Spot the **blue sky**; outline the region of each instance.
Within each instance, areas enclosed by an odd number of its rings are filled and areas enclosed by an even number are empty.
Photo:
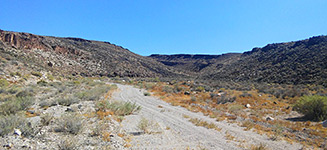
[[[81,0],[0,0],[0,29],[12,31],[27,32],[35,34],[65,37],[78,37],[93,40],[108,41],[115,44],[120,45],[140,55],[161,54],[195,53],[208,54],[220,54],[228,52],[242,52],[251,50],[254,47],[261,47],[271,43],[286,42],[304,39],[318,35],[327,35],[327,0],[91,0],[87,1]]]

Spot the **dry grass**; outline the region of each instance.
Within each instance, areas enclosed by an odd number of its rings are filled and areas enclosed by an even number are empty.
[[[241,127],[245,127],[244,131],[245,129],[246,131],[249,130],[251,130],[255,125],[252,121],[248,120],[243,122],[242,123]]]
[[[133,113],[137,112],[141,110],[141,107],[137,105],[134,103],[128,102],[124,102],[116,101],[112,102],[104,100],[97,103],[97,108],[101,111],[105,113],[109,113],[106,115],[109,115],[110,113],[111,112],[116,115],[119,116],[124,116],[129,115]]]
[[[139,122],[137,126],[139,130],[140,129],[142,131],[144,132],[142,133],[149,133],[149,128],[152,124],[152,122],[151,122],[145,118],[142,118]]]
[[[268,150],[267,146],[262,143],[258,144],[260,145],[253,145],[251,146],[251,150]]]
[[[219,131],[221,131],[221,128],[219,128],[213,123],[209,123],[200,119],[195,118],[191,118],[189,121],[195,125],[197,126],[201,126],[209,129],[213,129]]]
[[[193,112],[201,112],[204,114],[214,118],[218,121],[222,121],[226,119],[230,122],[237,122],[247,130],[253,129],[260,134],[265,134],[274,139],[276,137],[281,137],[278,132],[274,131],[266,126],[274,125],[278,122],[281,127],[291,129],[283,131],[282,136],[288,136],[283,138],[283,140],[298,142],[305,141],[306,144],[316,147],[318,147],[325,141],[321,140],[327,135],[327,129],[323,128],[319,123],[295,122],[287,120],[278,120],[277,117],[286,118],[292,111],[292,105],[299,97],[277,97],[271,94],[260,93],[256,90],[252,90],[245,92],[236,90],[224,89],[214,92],[196,91],[197,86],[193,86],[193,91],[192,88],[193,81],[187,84],[175,82],[171,85],[163,82],[158,82],[147,89],[152,92],[156,96],[169,103],[175,106],[181,106]],[[228,97],[236,97],[235,101],[224,104],[217,104],[217,95],[222,92],[227,94]],[[307,132],[309,137],[305,138],[297,138],[296,133],[301,132],[303,128],[310,129]],[[266,121],[265,116],[271,116],[276,119],[273,121]],[[177,86],[182,87],[180,92],[175,93],[173,89]],[[245,109],[245,104],[251,104],[251,109]],[[212,109],[220,110],[220,114],[213,113]],[[235,119],[238,118],[248,120],[251,122],[246,121],[244,122]],[[209,106],[208,109],[203,108],[202,106]],[[311,91],[312,95],[316,93],[315,91]],[[183,94],[187,91],[188,94]],[[233,115],[226,115],[229,113]],[[247,115],[249,111],[250,115]]]

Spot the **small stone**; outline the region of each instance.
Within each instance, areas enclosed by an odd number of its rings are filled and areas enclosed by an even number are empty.
[[[14,134],[19,135],[17,136],[21,136],[22,132],[18,129],[14,129]]]
[[[78,106],[78,109],[81,109],[82,107],[82,105],[80,103]]]
[[[64,111],[69,112],[73,112],[75,111],[71,108],[69,107]]]
[[[4,148],[8,148],[9,149],[13,147],[13,145],[14,144],[11,143],[3,145]]]
[[[327,120],[325,120],[322,124],[323,127],[327,128]]]
[[[184,94],[185,95],[190,95],[190,92],[189,91],[185,91]]]
[[[273,121],[275,119],[269,116],[266,118],[266,121]]]
[[[34,114],[36,112],[33,110],[28,110],[27,112],[31,114]]]
[[[250,104],[246,104],[245,106],[246,108],[250,108],[252,106]]]

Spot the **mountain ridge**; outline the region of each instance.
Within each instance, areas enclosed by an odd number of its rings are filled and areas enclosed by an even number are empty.
[[[64,37],[42,36],[29,33],[19,32],[15,32],[0,30],[0,52],[16,57],[25,64],[32,64],[40,69],[44,69],[63,74],[90,76],[128,77],[149,78],[160,77],[164,78],[185,79],[193,79],[218,82],[221,81],[227,81],[240,82],[244,81],[286,84],[317,84],[327,86],[327,81],[323,81],[327,76],[327,35],[315,36],[304,40],[280,43],[268,44],[261,48],[256,47],[249,51],[242,53],[229,53],[218,55],[194,54],[177,54],[169,55],[153,54],[149,56],[142,56],[134,53],[129,50],[117,45],[106,42],[96,41],[73,37]]]

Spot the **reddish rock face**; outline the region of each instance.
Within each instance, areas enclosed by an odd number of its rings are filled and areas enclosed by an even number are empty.
[[[42,44],[41,41],[42,37],[31,34],[23,33],[19,33],[3,31],[0,31],[0,40],[6,43],[7,44],[12,46],[18,49],[36,49],[34,48],[41,49],[48,49],[48,47]]]
[[[62,38],[46,36],[41,36],[28,33],[24,33],[12,32],[0,30],[0,46],[3,46],[4,50],[11,51],[15,51],[15,58],[17,54],[25,58],[21,60],[28,60],[28,63],[33,62],[45,68],[49,67],[53,70],[57,70],[60,72],[64,72],[70,74],[75,73],[87,75],[116,76],[143,77],[169,76],[175,74],[175,73],[162,64],[154,60],[133,53],[128,50],[116,45],[105,42],[93,41],[77,38]],[[53,62],[49,66],[48,62]]]

